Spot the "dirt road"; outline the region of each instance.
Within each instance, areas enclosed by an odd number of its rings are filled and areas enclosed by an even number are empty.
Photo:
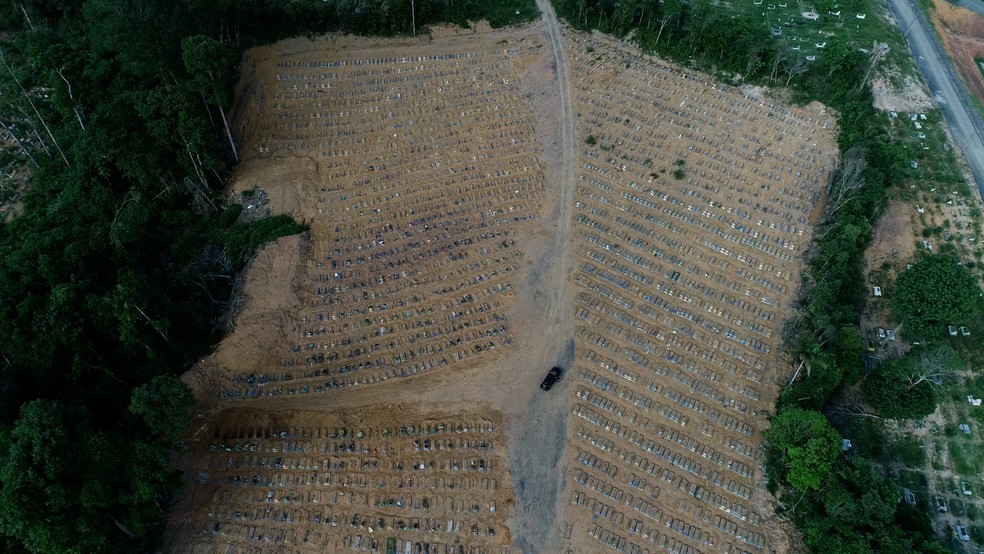
[[[929,87],[933,97],[943,113],[957,147],[961,149],[971,169],[979,190],[984,194],[984,141],[980,132],[984,127],[984,121],[976,110],[968,107],[972,105],[966,87],[956,72],[952,62],[946,54],[940,41],[922,11],[915,6],[913,0],[889,0],[889,5],[899,26],[904,31],[911,51]]]
[[[573,372],[574,346],[570,278],[573,268],[571,236],[576,150],[576,114],[573,107],[562,30],[549,0],[537,0],[550,47],[550,57],[556,80],[557,110],[555,135],[550,148],[558,163],[544,165],[549,190],[558,191],[556,211],[550,216],[556,225],[552,239],[529,273],[527,290],[533,293],[534,314],[542,314],[542,325],[528,325],[531,331],[552,327],[552,331],[542,336],[554,338],[554,344],[542,344],[548,359],[556,359],[558,364]],[[524,552],[547,552],[547,545],[558,544],[560,529],[555,525],[566,479],[563,469],[558,466],[566,440],[569,390],[563,385],[549,395],[534,395],[528,402],[523,424],[511,425],[510,454],[517,511],[513,527],[514,544]]]

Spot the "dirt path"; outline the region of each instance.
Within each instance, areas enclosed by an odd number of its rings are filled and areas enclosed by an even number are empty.
[[[548,143],[553,156],[543,156],[558,162],[544,164],[549,189],[558,192],[556,208],[551,217],[556,226],[551,240],[530,269],[526,290],[531,292],[536,322],[529,326],[529,330],[553,328],[543,338],[552,336],[554,340],[541,346],[558,365],[571,370],[574,358],[573,315],[570,287],[574,249],[570,247],[576,152],[576,115],[572,103],[562,30],[549,0],[538,0],[550,49],[549,58],[556,80],[552,94],[547,86],[543,92],[549,97],[555,94],[560,103],[548,102],[536,110],[555,125],[554,137]],[[566,480],[564,471],[558,466],[565,445],[569,392],[565,386],[548,397],[533,396],[527,406],[524,425],[513,425],[509,442],[514,491],[517,501],[517,512],[512,528],[515,545],[524,552],[545,552],[547,545],[559,543],[560,528],[555,525]],[[554,114],[544,114],[544,107],[553,107]]]

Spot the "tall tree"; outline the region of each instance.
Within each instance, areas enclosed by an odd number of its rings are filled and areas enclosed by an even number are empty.
[[[194,85],[202,95],[207,104],[212,104],[218,107],[229,144],[235,160],[238,161],[238,153],[228,123],[225,111],[231,101],[231,87],[230,80],[234,52],[231,48],[208,36],[198,35],[184,38],[181,43],[185,68],[192,77]]]
[[[966,323],[979,303],[981,292],[974,277],[955,258],[945,255],[931,255],[924,258],[898,276],[891,302],[892,307],[903,326],[903,333],[915,339],[945,335],[947,325]]]
[[[792,408],[782,412],[773,420],[771,428],[763,434],[770,444],[776,459],[773,460],[774,466],[780,471],[782,479],[796,490],[802,492],[818,490],[831,473],[833,466],[841,451],[841,438],[821,413],[815,411]]]

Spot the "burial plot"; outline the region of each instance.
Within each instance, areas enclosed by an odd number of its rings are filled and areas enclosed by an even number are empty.
[[[624,552],[760,552],[768,548],[754,496],[766,493],[755,485],[762,480],[759,429],[775,399],[780,331],[797,289],[803,251],[810,241],[813,218],[819,213],[836,151],[832,123],[823,115],[785,107],[712,81],[708,76],[648,58],[601,37],[578,35],[567,45],[581,121],[581,136],[575,219],[580,237],[575,281],[576,391],[568,427],[569,499],[566,518],[573,523],[573,534]]]

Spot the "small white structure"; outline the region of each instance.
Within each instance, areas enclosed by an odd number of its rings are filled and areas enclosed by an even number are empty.
[[[947,328],[948,334],[951,336],[957,336],[957,329],[956,327],[952,325],[948,325]]]
[[[863,20],[866,18],[866,14],[857,14],[856,17],[858,19]]]
[[[882,295],[882,291],[880,287],[881,286],[874,286],[873,289],[873,295],[877,297],[881,297]]]
[[[974,495],[971,487],[969,483],[965,481],[961,481],[961,490],[964,495],[970,496]]]
[[[961,326],[960,329],[960,334],[965,337],[970,335],[970,333],[969,329],[965,326]]]

